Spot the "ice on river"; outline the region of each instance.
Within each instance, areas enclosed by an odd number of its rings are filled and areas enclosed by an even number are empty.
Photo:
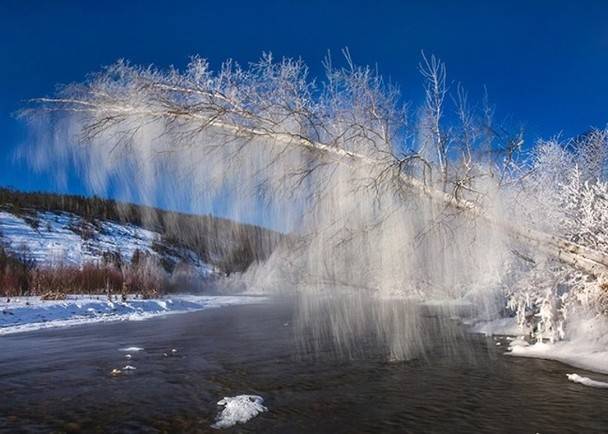
[[[145,348],[134,346],[130,346],[132,347],[127,347],[119,349],[119,351],[130,353],[128,352],[137,352],[145,350],[143,349]],[[132,355],[128,354],[124,357],[131,358],[131,356]]]
[[[259,414],[269,410],[263,405],[263,398],[256,395],[240,395],[233,397],[225,397],[217,403],[224,408],[218,416],[215,424],[212,425],[212,428],[221,429],[230,427],[235,425],[238,423],[245,423]]]
[[[590,379],[591,378],[581,376],[577,374],[566,374],[568,379],[573,382],[581,384],[592,387],[601,388],[608,388],[608,383],[594,380]]]

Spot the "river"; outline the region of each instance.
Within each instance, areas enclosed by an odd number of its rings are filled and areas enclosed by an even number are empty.
[[[269,411],[226,432],[301,433],[457,432],[554,433],[608,432],[608,390],[591,388],[568,382],[565,373],[586,373],[552,361],[512,357],[504,354],[506,343],[496,346],[496,339],[465,333],[454,333],[448,346],[440,336],[431,342],[423,357],[405,362],[388,362],[381,355],[348,360],[328,354],[303,354],[293,327],[292,305],[279,302],[221,308],[140,321],[122,322],[46,330],[0,337],[0,432],[151,432],[217,432],[210,427],[220,409],[215,403],[226,395],[255,394],[262,396]],[[143,347],[127,362],[138,369],[113,377],[111,370],[126,365],[124,347]]]

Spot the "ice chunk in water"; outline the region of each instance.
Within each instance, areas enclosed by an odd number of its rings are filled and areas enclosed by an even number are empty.
[[[119,351],[130,353],[130,352],[134,352],[143,351],[144,348],[140,347],[133,346],[129,347],[119,349]]]
[[[244,423],[261,413],[269,410],[263,405],[263,398],[256,395],[240,395],[235,397],[226,397],[218,402],[218,405],[224,406],[224,408],[218,416],[216,422],[212,427],[218,429],[227,428],[233,426],[238,423]]]
[[[608,383],[594,380],[590,379],[591,378],[581,376],[577,374],[566,374],[569,380],[573,382],[581,384],[592,387],[604,388],[608,388]]]

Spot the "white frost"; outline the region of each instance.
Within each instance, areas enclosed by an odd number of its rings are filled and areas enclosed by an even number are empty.
[[[575,383],[577,383],[592,387],[601,388],[608,388],[608,383],[599,381],[593,380],[587,377],[580,376],[577,374],[566,374],[569,380]]]
[[[261,413],[268,411],[268,410],[263,404],[263,398],[256,395],[241,395],[234,397],[226,397],[218,402],[218,405],[225,407],[218,416],[216,422],[212,427],[218,429],[227,428],[235,425],[238,423],[244,423]]]

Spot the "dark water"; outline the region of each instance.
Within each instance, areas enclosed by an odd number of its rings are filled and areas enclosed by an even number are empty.
[[[389,363],[378,357],[349,361],[323,356],[312,358],[297,354],[291,323],[293,314],[287,305],[266,304],[223,308],[144,321],[94,325],[0,337],[0,432],[218,432],[210,428],[218,411],[216,402],[224,396],[255,393],[263,396],[270,410],[244,425],[238,425],[226,432],[303,433],[367,432],[371,433],[400,432],[444,433],[448,432],[573,433],[608,432],[608,390],[590,388],[567,381],[565,373],[586,373],[554,362],[505,356],[492,338],[455,334],[458,346],[447,345],[439,338],[430,344],[425,357],[408,362]],[[130,363],[138,368],[128,375],[113,378],[109,372],[126,364],[119,347],[143,346],[146,350],[136,354]],[[178,349],[175,357],[163,357],[172,348]]]

